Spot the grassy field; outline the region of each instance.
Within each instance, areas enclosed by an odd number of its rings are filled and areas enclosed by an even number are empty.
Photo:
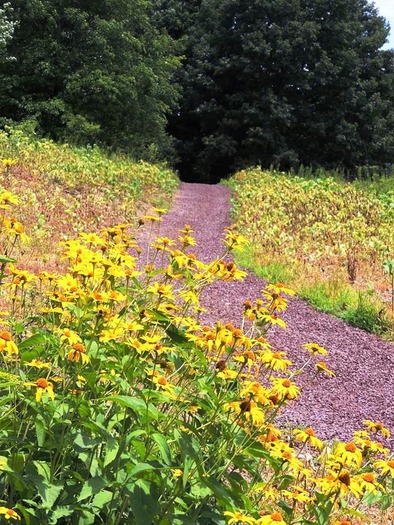
[[[311,178],[252,169],[240,172],[230,179],[229,184],[234,193],[233,204],[233,217],[241,232],[250,240],[250,247],[239,260],[244,266],[254,269],[258,275],[272,282],[281,281],[294,287],[299,295],[307,299],[317,308],[336,315],[359,327],[392,338],[393,318],[394,224],[394,177],[368,181],[357,181],[351,184],[325,174],[317,178]]]

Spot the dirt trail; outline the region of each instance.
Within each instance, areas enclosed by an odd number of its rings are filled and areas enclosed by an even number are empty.
[[[383,341],[376,337],[323,313],[315,311],[302,300],[292,299],[284,316],[288,329],[274,328],[269,331],[268,340],[279,350],[285,350],[293,362],[299,365],[304,362],[306,351],[301,348],[302,343],[315,342],[327,348],[330,354],[325,359],[328,366],[335,371],[337,377],[331,378],[320,376],[316,379],[312,370],[308,370],[297,382],[305,385],[300,398],[287,409],[283,417],[283,423],[293,425],[312,425],[320,437],[328,439],[334,438],[349,439],[353,429],[360,429],[365,418],[383,422],[394,433],[394,345]],[[160,234],[177,239],[179,229],[188,223],[193,228],[195,238],[198,244],[193,251],[203,262],[217,257],[223,250],[222,240],[224,228],[230,225],[230,191],[224,186],[182,183],[174,202],[173,209],[164,217]],[[243,300],[258,298],[265,283],[254,275],[249,275],[243,282],[213,284],[205,291],[202,299],[203,305],[209,310],[203,322],[212,323],[219,320],[239,325]]]

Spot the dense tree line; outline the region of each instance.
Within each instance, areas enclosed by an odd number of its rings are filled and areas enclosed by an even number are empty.
[[[394,163],[394,52],[381,49],[387,38],[388,25],[368,0],[95,0],[10,0],[0,8],[0,115],[2,122],[34,118],[39,132],[61,140],[101,144],[140,156],[155,154],[169,157],[173,139],[181,173],[184,179],[215,181],[241,167],[252,165],[267,167],[273,164],[284,169],[304,164],[309,166],[340,167],[350,172],[363,165],[388,165]]]
[[[178,95],[178,89],[171,80],[175,69],[180,65],[173,46],[173,40],[163,31],[159,32],[152,23],[151,2],[143,0],[11,0],[13,19],[17,24],[12,38],[8,45],[8,51],[16,59],[0,63],[0,116],[4,119],[21,120],[34,117],[38,125],[38,131],[53,138],[81,143],[95,143],[132,152],[136,155],[145,155],[153,148],[165,152],[169,141],[165,130],[167,113],[174,108]]]
[[[184,67],[178,74],[183,93],[179,111],[170,118],[170,131],[178,140],[179,165],[185,177],[194,180],[216,180],[241,167],[251,165],[269,166],[273,164],[284,169],[301,165],[336,167],[352,172],[360,165],[382,165],[394,163],[394,52],[381,50],[388,34],[387,24],[370,2],[359,0],[203,0],[196,11],[195,1],[190,8],[190,16],[182,16],[188,21],[187,34],[183,36],[186,48]],[[173,37],[179,38],[178,13],[184,11],[187,1],[163,0],[162,5],[170,7],[175,21],[165,20]]]

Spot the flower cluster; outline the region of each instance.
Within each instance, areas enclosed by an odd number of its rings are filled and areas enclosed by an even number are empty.
[[[215,260],[204,264],[191,252],[195,243],[190,226],[184,227],[177,240],[157,236],[144,251],[129,232],[129,224],[121,224],[93,234],[83,232],[78,239],[63,242],[64,260],[69,270],[60,275],[43,272],[36,276],[10,264],[4,289],[11,293],[13,308],[0,333],[0,399],[3,409],[0,430],[2,453],[0,465],[0,516],[40,524],[60,523],[155,524],[211,521],[218,524],[286,525],[319,520],[346,520],[346,506],[373,497],[377,501],[387,495],[394,472],[393,458],[376,436],[388,437],[388,432],[382,423],[371,421],[347,443],[324,444],[310,427],[288,431],[279,428],[275,421],[283,406],[300,397],[302,390],[297,381],[299,371],[284,352],[271,346],[266,336],[271,324],[286,325],[280,316],[293,292],[282,284],[269,285],[257,300],[245,301],[238,325],[217,322],[211,326],[200,324],[200,292],[218,279],[227,282],[244,276],[231,259],[230,250],[242,248],[245,240],[232,230],[227,233],[224,252]],[[305,342],[305,367],[315,362],[317,375],[334,373],[319,359],[328,351],[316,343]],[[140,221],[151,231],[159,224],[163,209]],[[34,306],[27,317],[23,305],[34,297]]]

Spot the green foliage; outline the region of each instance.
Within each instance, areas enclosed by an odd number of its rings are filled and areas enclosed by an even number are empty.
[[[170,130],[176,139],[180,158],[179,167],[185,180],[218,181],[241,168],[257,165],[267,168],[272,164],[285,170],[300,164],[333,168],[338,166],[350,172],[356,172],[358,166],[369,164],[380,166],[394,162],[392,91],[393,67],[393,51],[380,50],[387,37],[389,29],[372,4],[355,0],[336,0],[328,6],[326,0],[309,0],[302,3],[272,0],[205,0],[190,9],[184,33],[186,59],[182,70],[177,77],[183,89],[181,108],[170,119]],[[175,1],[170,3],[181,9],[185,2]],[[177,29],[174,22],[169,27]]]
[[[389,260],[394,251],[392,231],[394,227],[394,193],[376,191],[377,181],[368,189],[366,184],[349,184],[320,170],[320,178],[311,178],[307,169],[303,171],[307,178],[276,172],[263,172],[259,169],[238,172],[228,183],[234,192],[233,215],[241,231],[250,241],[250,247],[246,253],[246,260],[238,259],[249,268],[255,268],[259,275],[268,279],[275,278],[292,285],[317,308],[344,318],[352,324],[375,333],[383,334],[389,331],[390,321],[385,313],[386,308],[376,293],[373,298],[365,288],[365,283],[373,282],[380,289],[388,285],[382,279],[382,263]],[[348,283],[361,285],[365,292],[359,294]],[[280,273],[271,273],[278,269]]]
[[[51,0],[13,0],[14,18],[17,23],[13,39],[9,42],[8,51],[17,59],[6,66],[0,66],[1,86],[0,90],[1,116],[18,121],[28,118],[36,118],[39,132],[51,137],[80,144],[99,144],[128,151],[141,158],[154,143],[159,155],[166,155],[171,144],[165,133],[166,113],[174,107],[177,97],[177,88],[169,81],[178,64],[170,38],[153,27],[149,17],[150,2],[144,1],[79,2]]]
[[[64,255],[68,263],[68,273],[35,275],[10,265],[5,289],[10,290],[12,308],[2,323],[0,334],[0,442],[0,519],[21,519],[28,525],[121,525],[222,525],[246,522],[250,525],[277,525],[322,523],[351,511],[351,501],[377,503],[389,477],[394,476],[394,463],[377,437],[389,435],[382,423],[365,422],[367,430],[355,434],[354,441],[325,446],[311,429],[293,431],[290,437],[274,426],[278,411],[301,392],[293,378],[327,351],[313,342],[303,345],[309,353],[301,369],[295,370],[283,352],[274,352],[264,336],[272,323],[285,325],[277,314],[284,310],[292,291],[280,284],[268,286],[259,300],[245,302],[239,328],[219,323],[202,327],[198,321],[200,311],[199,296],[204,287],[217,280],[230,281],[246,276],[228,259],[231,251],[243,248],[245,240],[231,230],[226,231],[224,251],[218,259],[204,264],[187,251],[195,243],[188,226],[183,229],[177,242],[163,237],[151,238],[149,254],[143,254],[123,224],[95,234],[81,233],[79,239],[64,242]],[[5,220],[0,233],[1,252],[19,235]],[[9,192],[0,192],[0,204],[6,218],[15,199]],[[150,229],[161,220],[162,209],[144,218]],[[316,374],[333,374],[323,362],[317,362]],[[386,494],[391,497],[390,482]],[[290,446],[290,439],[300,446]]]

